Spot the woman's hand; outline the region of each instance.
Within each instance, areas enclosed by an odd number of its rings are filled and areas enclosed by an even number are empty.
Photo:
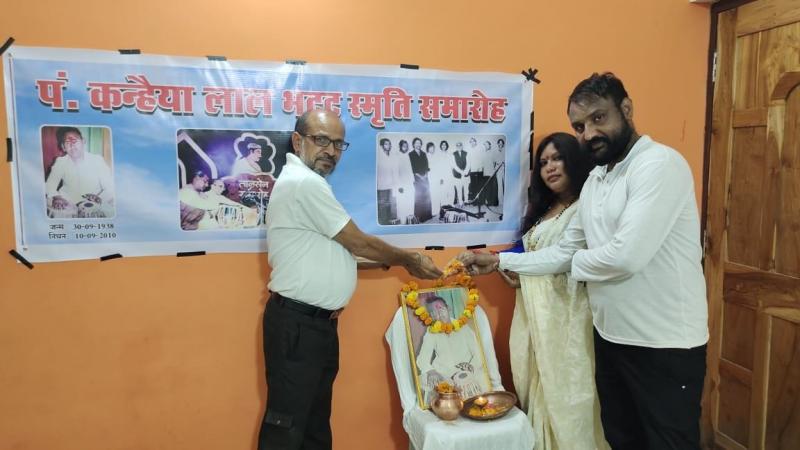
[[[490,273],[496,270],[499,263],[499,257],[493,254],[481,252],[465,251],[458,255],[456,258],[464,264],[470,274],[475,275],[481,275]]]

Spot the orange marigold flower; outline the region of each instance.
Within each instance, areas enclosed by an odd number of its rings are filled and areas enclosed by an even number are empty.
[[[454,390],[454,386],[449,383],[445,381],[441,381],[443,382],[438,383],[435,388],[438,393],[453,393],[455,389]]]
[[[431,317],[426,317],[423,321],[426,326],[429,326],[432,322],[433,321]]]

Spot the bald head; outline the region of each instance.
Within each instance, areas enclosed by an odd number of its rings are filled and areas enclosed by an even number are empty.
[[[307,111],[298,118],[295,125],[294,131],[302,135],[312,134],[308,131],[312,126],[325,123],[336,122],[344,131],[344,125],[338,115],[331,111],[318,109],[315,109]]]
[[[344,142],[345,128],[343,122],[334,112],[326,110],[311,110],[298,117],[292,137],[292,144],[295,154],[311,169],[323,177],[332,173],[341,156],[342,150],[337,150],[334,141]]]

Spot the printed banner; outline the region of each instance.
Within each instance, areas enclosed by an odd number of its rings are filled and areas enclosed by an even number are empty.
[[[13,145],[12,175],[17,251],[32,262],[85,259],[117,254],[125,256],[168,255],[183,252],[266,252],[264,224],[270,192],[284,164],[296,118],[309,109],[324,108],[338,112],[345,123],[348,146],[329,181],[338,200],[362,230],[401,247],[488,245],[513,241],[522,219],[529,173],[530,120],[533,106],[533,84],[520,75],[403,69],[398,67],[227,61],[68,49],[14,47],[4,53],[4,77],[10,135]]]

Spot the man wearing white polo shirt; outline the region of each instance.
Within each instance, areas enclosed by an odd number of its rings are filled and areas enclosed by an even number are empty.
[[[706,343],[708,338],[706,293],[701,264],[700,227],[691,171],[685,159],[675,150],[636,133],[633,123],[633,105],[620,80],[610,73],[596,74],[578,84],[568,100],[568,117],[583,148],[599,164],[590,174],[580,195],[579,208],[559,244],[531,253],[463,254],[458,257],[480,274],[499,268],[531,276],[569,271],[575,280],[587,282],[595,332],[596,380],[605,435],[613,449],[699,449],[700,403],[705,372]]]
[[[337,317],[349,301],[356,285],[356,257],[362,257],[385,266],[402,265],[412,276],[433,280],[442,274],[429,257],[390,246],[381,240],[361,232],[337,200],[325,178],[333,171],[346,147],[344,125],[337,115],[329,111],[315,110],[304,114],[298,119],[291,139],[294,152],[286,154],[286,163],[272,190],[266,218],[269,263],[272,268],[269,285],[272,294],[266,306],[263,321],[263,333],[268,395],[267,406],[259,437],[259,449],[330,449],[332,445],[330,423],[332,388],[338,369]]]

